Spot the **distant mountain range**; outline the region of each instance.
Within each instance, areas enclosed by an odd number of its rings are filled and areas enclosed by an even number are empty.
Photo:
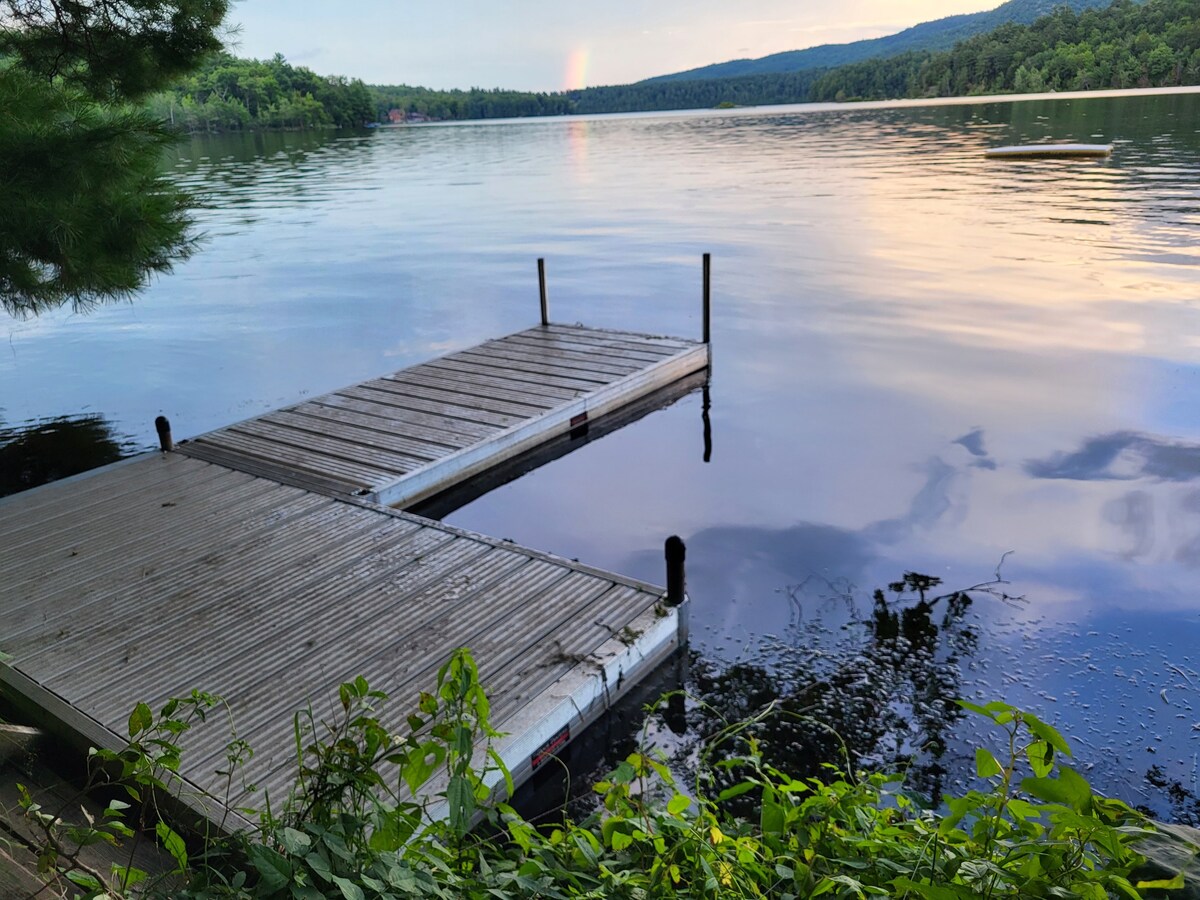
[[[783,52],[756,59],[739,59],[647,79],[638,84],[651,84],[656,82],[734,78],[752,75],[777,74],[835,67],[874,58],[887,57],[918,50],[936,51],[949,49],[962,40],[994,29],[1006,23],[1028,24],[1062,6],[1068,6],[1077,13],[1090,8],[1107,7],[1113,0],[1009,0],[995,9],[973,14],[962,14],[920,24],[888,36],[843,44],[828,44],[801,50]]]

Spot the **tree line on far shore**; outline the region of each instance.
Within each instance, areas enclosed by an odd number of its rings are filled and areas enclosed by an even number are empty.
[[[1075,13],[1064,7],[1030,25],[1002,25],[994,31],[968,39],[946,52],[914,52],[891,58],[866,61],[830,70],[816,80],[807,99],[814,101],[934,97],[997,93],[1121,89],[1200,84],[1200,15],[1194,0],[1152,0],[1140,6],[1129,0],[1116,0],[1110,7]]]
[[[262,128],[356,127],[386,121],[479,119],[761,105],[804,102],[1186,85],[1200,83],[1200,15],[1193,0],[1116,0],[1110,7],[1077,13],[1065,6],[1029,25],[1007,24],[940,52],[920,51],[838,67],[728,78],[645,82],[558,92],[527,92],[498,89],[440,90],[404,85],[380,86],[341,76],[323,76],[287,62],[280,54],[267,61],[238,59],[224,52],[212,56],[200,70],[150,99],[151,111],[186,131],[221,131]]]

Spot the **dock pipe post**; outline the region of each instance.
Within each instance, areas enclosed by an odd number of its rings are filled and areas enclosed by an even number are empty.
[[[702,298],[703,309],[702,313],[703,329],[703,343],[707,344],[711,342],[710,318],[711,312],[711,254],[706,252],[703,256],[703,291]]]
[[[159,415],[155,420],[155,427],[159,438],[160,446],[162,452],[170,452],[174,450],[174,443],[172,438],[170,422],[165,416]]]
[[[677,636],[679,647],[688,644],[690,633],[689,610],[685,603],[685,564],[686,548],[683,541],[677,536],[673,535],[665,541],[665,553],[667,572],[667,585],[666,602],[667,606],[676,610],[677,618]]]
[[[673,535],[665,540],[665,554],[667,574],[667,594],[666,601],[668,606],[677,607],[683,602],[685,595],[685,564],[686,548],[684,542],[677,536]]]
[[[541,324],[543,327],[548,326],[549,322],[548,315],[548,303],[545,272],[545,262],[544,258],[539,258],[537,262],[538,270],[540,298]]]

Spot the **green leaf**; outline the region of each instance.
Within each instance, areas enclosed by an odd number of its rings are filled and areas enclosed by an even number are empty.
[[[623,761],[617,767],[610,776],[610,780],[616,784],[629,784],[635,780],[637,773],[634,767],[628,761]]]
[[[451,827],[456,834],[464,835],[470,827],[470,821],[475,809],[474,794],[469,780],[464,775],[453,775],[450,780],[447,789],[446,796],[449,807]]]
[[[128,722],[128,733],[131,738],[136,736],[152,726],[153,720],[153,715],[149,706],[143,702],[139,702],[131,713]]]
[[[77,885],[84,888],[94,891],[103,891],[103,886],[95,877],[77,870],[71,870],[66,873],[66,878]]]
[[[764,786],[760,819],[761,828],[764,834],[775,835],[782,835],[784,831],[786,816],[784,808],[777,802],[775,791],[769,786]]]
[[[345,878],[338,876],[334,876],[333,881],[341,891],[343,897],[347,900],[365,900],[365,895],[362,889],[356,884]]]
[[[410,815],[401,810],[387,810],[380,818],[371,834],[369,845],[372,850],[378,852],[391,852],[399,850],[412,835],[419,823],[418,817]]]
[[[162,847],[170,854],[177,864],[176,872],[183,874],[187,871],[188,863],[188,855],[186,845],[182,837],[172,829],[164,821],[159,821],[156,825],[156,834]]]
[[[965,886],[934,885],[916,882],[906,877],[900,877],[893,882],[894,887],[908,893],[930,900],[961,900],[961,898],[972,898],[976,896],[975,892]]]
[[[1184,874],[1182,872],[1170,879],[1148,880],[1139,880],[1135,885],[1138,890],[1148,889],[1175,890],[1183,889],[1185,886]]]
[[[331,882],[333,878],[333,873],[329,860],[322,854],[318,852],[311,852],[304,857],[304,861],[310,870],[327,882]]]
[[[1034,735],[1068,757],[1072,755],[1069,744],[1056,729],[1029,713],[1023,713],[1022,719],[1030,731]]]
[[[133,867],[126,867],[114,864],[111,866],[111,874],[118,884],[123,888],[130,888],[148,879],[149,873],[144,870]]]
[[[308,835],[290,827],[285,827],[278,835],[279,840],[290,855],[297,856],[303,856],[311,846],[312,841]]]
[[[977,748],[975,752],[976,762],[976,769],[977,775],[981,778],[989,778],[1003,774],[1004,768],[990,751],[984,748]]]
[[[283,890],[292,880],[292,867],[288,860],[276,851],[263,845],[256,844],[251,846],[248,852],[249,859],[259,876],[260,886],[264,894],[269,894]]]
[[[1045,801],[1065,804],[1078,811],[1085,811],[1090,805],[1092,791],[1087,781],[1070,767],[1060,766],[1058,778],[1041,777],[1024,779],[1021,783],[1021,788],[1032,796]]]
[[[670,815],[679,815],[689,808],[691,804],[691,799],[681,794],[675,794],[668,803],[667,810]]]
[[[1044,777],[1050,774],[1054,767],[1054,759],[1055,747],[1048,742],[1039,740],[1030,745],[1026,754],[1036,777]]]
[[[721,802],[739,796],[755,789],[756,785],[749,782],[741,782],[721,792],[716,799]]]

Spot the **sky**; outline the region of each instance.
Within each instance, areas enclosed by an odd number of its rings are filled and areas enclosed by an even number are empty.
[[[522,90],[553,91],[607,84],[619,84],[737,58],[750,58],[827,43],[841,43],[890,34],[923,21],[996,7],[1001,0],[727,0],[610,0],[576,4],[566,0],[389,0],[237,0],[229,20],[239,31],[229,41],[235,55],[266,59],[278,53],[323,75],[340,74],[378,84],[409,84],[438,88],[501,87]]]

